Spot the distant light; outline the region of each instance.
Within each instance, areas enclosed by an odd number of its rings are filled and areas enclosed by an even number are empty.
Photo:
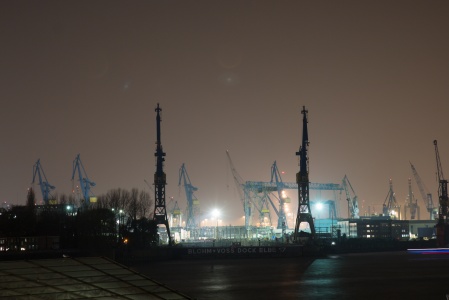
[[[216,218],[218,218],[220,215],[220,211],[218,209],[214,209],[212,212],[212,216]]]
[[[316,207],[318,210],[322,210],[323,208],[323,204],[320,202],[319,201],[316,205]]]

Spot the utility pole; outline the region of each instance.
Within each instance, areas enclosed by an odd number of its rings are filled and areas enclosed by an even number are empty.
[[[300,160],[300,169],[296,177],[297,185],[298,183],[299,203],[297,217],[295,227],[294,236],[293,238],[295,242],[299,242],[299,227],[302,222],[308,222],[311,232],[311,239],[315,239],[315,230],[314,223],[311,212],[309,198],[309,174],[308,157],[307,152],[309,144],[308,136],[307,119],[307,111],[304,105],[301,112],[303,115],[303,122],[302,145],[296,155],[298,155]]]
[[[169,226],[166,210],[165,192],[166,180],[166,175],[163,170],[163,162],[165,161],[165,157],[166,153],[163,152],[161,141],[161,119],[160,115],[161,109],[158,102],[156,110],[157,116],[156,115],[157,134],[157,140],[156,145],[157,145],[155,154],[156,158],[156,171],[154,176],[155,196],[155,206],[153,219],[155,220],[157,224],[161,224],[165,225],[169,241],[169,245],[172,245],[172,239]]]

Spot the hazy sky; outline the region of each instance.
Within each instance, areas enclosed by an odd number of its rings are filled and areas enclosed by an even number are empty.
[[[294,182],[299,168],[296,153],[301,142],[302,122],[301,109],[304,104],[309,112],[309,137],[310,181],[325,183],[340,183],[346,173],[360,200],[361,213],[370,208],[379,212],[389,190],[389,178],[393,180],[397,201],[403,206],[408,193],[408,178],[412,176],[409,161],[413,163],[437,202],[436,164],[433,140],[438,139],[443,169],[449,170],[448,113],[449,109],[449,1],[401,1],[0,1],[0,137],[0,200],[25,205],[27,188],[31,185],[33,164],[40,158],[48,179],[59,194],[69,194],[72,188],[72,163],[78,153],[91,180],[97,184],[93,191],[97,196],[117,187],[147,189],[144,179],[152,183],[155,170],[155,107],[159,101],[162,111],[162,145],[166,153],[167,195],[176,198],[183,210],[186,206],[184,190],[178,187],[179,169],[184,162],[204,212],[216,206],[222,209],[225,222],[233,223],[244,214],[237,195],[225,152],[229,150],[235,166],[244,180],[269,181],[271,164],[276,160],[285,181]],[[347,205],[344,197],[338,202],[342,217],[347,217]],[[421,218],[427,217],[423,203],[420,196]],[[42,198],[39,187],[35,186],[38,199]],[[297,197],[297,191],[288,191],[292,198]],[[414,193],[420,195],[413,180]]]

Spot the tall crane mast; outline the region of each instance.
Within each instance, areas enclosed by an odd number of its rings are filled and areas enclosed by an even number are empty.
[[[302,222],[307,222],[309,225],[311,233],[311,238],[314,239],[315,237],[315,228],[314,223],[311,212],[309,198],[309,174],[308,155],[307,153],[309,144],[307,122],[307,112],[304,105],[301,112],[303,115],[303,121],[302,144],[299,151],[295,154],[299,156],[300,164],[300,169],[296,176],[296,180],[298,185],[299,203],[297,216],[295,225],[295,229],[293,239],[297,243],[299,240],[299,227]]]
[[[198,188],[192,185],[184,163],[183,163],[179,171],[179,181],[178,186],[184,185],[186,195],[187,203],[187,213],[186,226],[187,230],[192,230],[198,228],[198,222],[196,219],[198,212],[198,206],[199,202],[197,198],[195,197],[194,192],[198,190]]]
[[[427,211],[429,214],[429,220],[433,220],[435,219],[434,212],[435,210],[432,195],[427,189],[413,164],[410,161],[411,168],[417,185],[420,192],[422,198],[425,203]]]
[[[82,203],[84,207],[87,207],[91,202],[95,202],[96,200],[92,191],[91,192],[91,187],[95,186],[96,184],[88,178],[87,174],[81,160],[80,155],[81,154],[78,154],[73,162],[72,183],[74,182],[75,176],[77,174],[78,174],[78,178],[80,185],[83,197],[83,199],[79,199],[84,203]]]
[[[448,181],[444,177],[443,171],[440,158],[438,149],[437,140],[434,140],[435,153],[436,157],[437,173],[439,184],[438,192],[439,198],[439,213],[438,222],[436,226],[437,232],[437,243],[439,247],[446,246],[449,242],[449,235],[448,212],[448,204],[449,200],[447,187]]]
[[[276,161],[274,161],[274,162],[271,169],[271,182],[275,181],[277,188],[279,202],[278,219],[277,229],[288,229],[288,225],[285,210],[284,204],[286,203],[286,197],[283,195],[284,191],[284,187],[282,179],[276,163]]]
[[[34,164],[33,169],[33,177],[32,184],[36,183],[35,182],[36,176],[37,175],[39,181],[38,185],[40,186],[42,194],[44,204],[47,205],[54,199],[50,192],[55,189],[55,187],[49,183],[39,159],[38,159],[36,163]]]
[[[155,197],[155,205],[153,218],[156,224],[161,224],[165,225],[168,237],[169,245],[172,245],[172,239],[170,231],[166,208],[166,195],[165,191],[166,181],[166,175],[163,170],[163,162],[165,161],[165,157],[166,153],[163,152],[161,141],[161,118],[160,113],[162,110],[159,106],[159,102],[155,110],[157,114],[156,117],[156,124],[157,136],[155,156],[156,158],[156,171],[154,175]]]
[[[383,215],[385,216],[389,216],[395,218],[400,219],[400,206],[397,202],[393,188],[392,178],[389,181],[389,187],[390,185],[389,191],[383,205]]]
[[[408,185],[409,193],[408,198],[405,205],[404,210],[404,219],[407,219],[407,209],[411,210],[410,211],[410,219],[412,220],[416,219],[416,214],[418,215],[418,219],[420,219],[420,214],[419,207],[417,203],[417,199],[415,199],[415,198],[412,191],[411,179],[409,177],[408,181]]]
[[[347,176],[348,175],[345,175],[342,182],[343,189],[345,190],[346,198],[346,199],[348,203],[348,217],[353,219],[357,219],[359,218],[359,214],[358,199],[352,186]],[[351,198],[351,191],[353,196]]]

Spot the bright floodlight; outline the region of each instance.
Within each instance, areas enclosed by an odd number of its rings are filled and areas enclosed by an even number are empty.
[[[323,204],[320,202],[319,201],[316,205],[316,207],[319,211],[320,210],[323,208]]]
[[[212,215],[214,218],[218,218],[220,214],[220,211],[217,209],[215,209],[212,211]]]

